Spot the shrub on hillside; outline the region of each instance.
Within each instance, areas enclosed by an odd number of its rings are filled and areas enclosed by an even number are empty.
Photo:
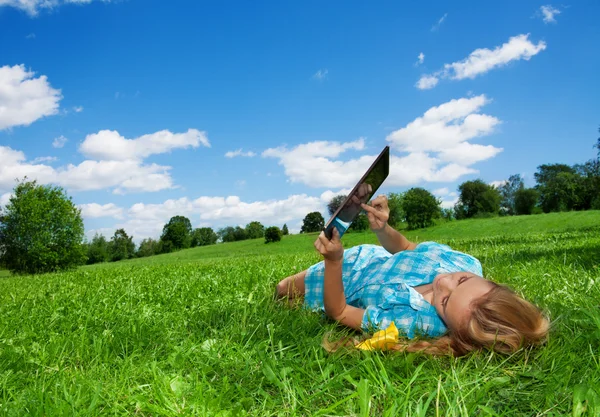
[[[281,240],[282,236],[282,231],[276,226],[270,226],[272,227],[268,227],[265,231],[265,243],[277,242]]]

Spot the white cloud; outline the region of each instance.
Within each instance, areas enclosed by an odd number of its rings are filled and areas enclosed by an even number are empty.
[[[432,26],[431,31],[433,32],[437,31],[445,20],[448,14],[446,13]]]
[[[58,158],[54,157],[46,156],[48,157],[38,157],[32,160],[31,162],[32,164],[36,164],[44,162],[54,162],[58,160]]]
[[[0,195],[0,210],[8,204],[10,199],[12,196],[12,194],[10,193],[7,193]]]
[[[94,0],[0,0],[0,7],[5,6],[16,8],[26,12],[31,16],[36,16],[42,9],[52,9],[67,4],[77,4],[81,5],[90,3]],[[112,0],[99,0],[106,3]]]
[[[432,151],[437,152],[454,149],[459,144],[473,138],[490,134],[500,122],[497,118],[483,114],[476,113],[489,101],[483,94],[476,97],[456,99],[431,108],[421,117],[416,118],[405,127],[391,133],[386,139],[399,150],[410,152]]]
[[[257,154],[251,151],[245,152],[243,152],[241,148],[234,151],[229,151],[225,153],[225,157],[230,158],[239,157],[237,156],[246,157],[253,157]]]
[[[536,44],[532,43],[528,38],[529,34],[522,34],[510,38],[506,43],[491,50],[486,48],[475,49],[468,57],[463,60],[444,65],[443,69],[433,74],[427,75],[423,75],[420,80],[416,83],[417,88],[424,89],[433,88],[437,83],[439,79],[448,79],[459,80],[467,78],[472,79],[493,69],[504,66],[513,61],[520,60],[528,60],[533,56],[546,49],[546,43],[541,41]]]
[[[368,156],[346,162],[330,160],[349,150],[364,150],[364,138],[355,141],[343,143],[322,141],[312,142],[299,145],[289,150],[285,147],[271,148],[266,150],[262,153],[263,157],[279,158],[279,164],[283,166],[286,174],[292,183],[302,183],[314,187],[352,187],[372,162],[372,158]]]
[[[320,81],[325,79],[326,78],[328,74],[328,70],[326,69],[319,69],[313,76],[312,78]]]
[[[502,186],[507,183],[507,180],[496,180],[498,181],[493,181],[488,184],[492,186],[498,188]]]
[[[53,140],[52,146],[55,148],[63,148],[66,143],[67,143],[68,139],[65,137],[61,135]]]
[[[95,203],[90,203],[88,204],[81,204],[78,206],[81,210],[82,216],[88,219],[95,218],[108,217],[112,217],[116,219],[122,219],[124,211],[123,208],[117,206],[113,203],[102,205]]]
[[[432,195],[433,194],[440,197],[448,195],[450,192],[448,188],[447,187],[443,187],[432,191]]]
[[[30,33],[24,38],[29,39],[34,39],[36,38],[36,34],[34,33]],[[0,0],[0,4],[1,2],[1,0]]]
[[[544,5],[540,7],[539,12],[545,24],[552,23],[556,23],[556,21],[555,16],[561,13],[561,11],[557,9],[550,5]]]
[[[404,128],[392,133],[388,138],[396,151],[408,153],[403,155],[392,154],[390,158],[390,174],[385,184],[391,186],[409,186],[424,182],[447,182],[454,181],[462,176],[479,172],[468,165],[489,158],[502,150],[491,146],[473,145],[465,142],[473,137],[488,134],[499,121],[493,117],[471,113],[487,101],[484,96],[477,98],[456,100],[431,109],[422,118],[418,118]],[[344,143],[332,142],[312,142],[299,145],[291,149],[284,147],[267,149],[262,153],[262,157],[272,157],[278,159],[291,183],[301,183],[315,188],[328,187],[353,187],[375,159],[377,155],[362,155],[354,159],[340,160],[341,153],[350,150],[364,150],[364,138],[356,141]]]
[[[419,65],[424,63],[425,55],[424,56],[423,52],[420,52],[418,56],[418,59],[415,65]]]
[[[18,126],[26,126],[43,117],[58,114],[59,102],[62,98],[60,90],[52,88],[44,74],[36,78],[34,72],[25,69],[24,65],[0,66],[0,131],[6,129]]]
[[[415,86],[419,89],[423,90],[426,89],[430,89],[434,87],[438,84],[439,80],[436,76],[432,75],[423,75],[417,82]]]
[[[174,149],[191,147],[196,148],[200,146],[211,147],[205,133],[194,129],[189,129],[186,133],[174,134],[167,130],[160,131],[152,134],[148,134],[134,139],[127,139],[120,135],[117,131],[103,130],[95,134],[88,135],[79,148],[81,153],[90,158],[102,160],[119,161],[125,161],[131,159],[142,159],[151,155],[169,152]]]
[[[70,164],[56,169],[48,165],[35,163],[35,160],[28,162],[23,152],[0,146],[0,190],[8,190],[14,187],[16,178],[22,178],[26,176],[30,179],[34,179],[43,184],[53,183],[63,186],[70,190],[77,191],[112,189],[114,193],[121,194],[132,192],[153,192],[173,188],[172,178],[169,173],[171,167],[154,164],[146,165],[137,160],[117,161],[100,161],[86,160],[77,165]]]
[[[83,106],[76,106],[72,108],[74,109],[73,110],[77,113],[83,112],[84,108]]]

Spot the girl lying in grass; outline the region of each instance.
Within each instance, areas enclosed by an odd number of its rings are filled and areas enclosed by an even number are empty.
[[[522,347],[541,343],[545,340],[549,327],[549,321],[536,306],[518,296],[511,290],[481,277],[482,271],[479,261],[471,256],[434,242],[415,244],[388,225],[389,211],[386,196],[378,196],[370,205],[362,204],[362,208],[367,212],[371,228],[376,234],[382,246],[372,245],[360,245],[344,251],[336,228],[330,241],[322,232],[315,242],[315,247],[324,256],[324,261],[312,266],[307,270],[286,278],[277,285],[277,296],[291,300],[304,296],[304,306],[314,310],[323,310],[331,318],[354,329],[368,331],[386,329],[392,322],[409,340],[421,335],[428,338],[398,343],[393,349],[411,352],[420,351],[435,355],[452,354],[459,357],[473,350],[488,348],[504,353],[512,353]],[[335,345],[327,345],[328,349],[335,350]]]

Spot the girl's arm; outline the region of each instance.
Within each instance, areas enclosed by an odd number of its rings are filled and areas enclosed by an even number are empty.
[[[343,254],[343,250],[337,229],[334,227],[333,232],[332,240],[328,240],[324,233],[321,233],[315,244],[316,249],[325,257],[324,296],[324,303],[325,313],[331,318],[349,327],[360,330],[365,310],[351,306],[346,303],[342,279]]]
[[[407,239],[400,233],[394,229],[388,224],[389,211],[387,196],[381,195],[372,201],[370,205],[362,204],[362,208],[366,211],[370,223],[371,229],[377,236],[380,243],[387,251],[393,254],[406,250],[410,250],[415,249],[417,245]]]

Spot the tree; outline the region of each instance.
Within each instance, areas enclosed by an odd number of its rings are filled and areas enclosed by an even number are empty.
[[[96,233],[93,238],[91,242],[87,246],[87,264],[93,264],[98,263],[105,262],[109,261],[109,243],[106,238],[102,235]]]
[[[218,238],[223,242],[232,242],[236,240],[235,237],[235,230],[232,226],[229,226],[222,228],[217,231]]]
[[[425,189],[417,187],[418,188],[412,188],[405,193],[402,202],[402,207],[406,217],[407,224],[409,229],[413,229],[427,227],[433,224],[433,219],[440,217],[440,202],[435,196]]]
[[[344,201],[346,199],[346,195],[338,195],[334,197],[333,197],[327,206],[330,217],[331,217]]]
[[[500,194],[496,188],[483,182],[482,180],[478,179],[477,180],[467,181],[463,183],[459,186],[459,199],[455,207],[455,214],[457,219],[462,219],[485,215],[497,215],[500,208]]]
[[[500,192],[501,200],[500,204],[501,208],[506,214],[511,215],[515,215],[515,196],[517,191],[524,188],[524,183],[522,177],[518,174],[514,174],[516,175],[511,175],[508,179],[502,186],[498,187],[498,191]]]
[[[539,193],[533,188],[522,188],[516,191],[514,199],[515,205],[515,214],[520,215],[528,215],[533,214],[534,209],[538,201]]]
[[[237,241],[246,240],[248,237],[245,229],[239,226],[236,226],[234,230],[234,237],[235,241]]]
[[[116,230],[109,244],[109,252],[111,261],[116,261],[128,259],[135,255],[135,245],[133,242],[133,237],[128,236],[125,230],[121,228]]]
[[[136,253],[136,257],[146,257],[155,255],[161,253],[162,248],[161,246],[161,242],[157,240],[150,238],[142,240]]]
[[[211,245],[216,243],[218,239],[217,235],[212,228],[208,227],[201,228],[196,228],[192,233],[191,242],[191,246],[193,247]]]
[[[405,219],[405,215],[404,211],[402,207],[402,203],[404,198],[404,193],[390,193],[388,196],[388,206],[390,211],[389,216],[388,222],[392,227],[396,227],[399,224]]]
[[[259,222],[258,221],[254,221],[248,224],[247,223],[245,230],[247,240],[248,239],[255,239],[264,237],[265,229],[263,225]]]
[[[285,237],[285,235],[289,235],[289,231],[287,225],[288,224],[284,224],[282,229],[282,233]]]
[[[83,243],[84,229],[80,211],[61,187],[38,185],[36,181],[25,180],[18,182],[8,203],[0,216],[0,249],[1,263],[14,274],[35,274],[70,269],[86,262],[86,249]]]
[[[162,234],[160,238],[162,242],[170,241],[173,249],[177,250],[178,249],[189,248],[191,241],[191,236],[192,228],[190,220],[184,216],[173,216],[163,228]]]
[[[320,212],[312,212],[307,214],[303,220],[303,225],[302,225],[300,233],[306,233],[317,232],[322,230],[325,222],[323,217]]]
[[[544,212],[562,211],[568,209],[572,202],[566,201],[569,193],[565,193],[561,188],[566,183],[573,185],[575,178],[571,176],[576,174],[575,169],[565,164],[546,164],[538,166],[538,170],[534,175],[537,183],[536,188],[539,193],[540,206]]]
[[[281,240],[282,236],[282,231],[276,226],[271,226],[266,229],[264,234],[265,238],[265,243],[277,242]]]

